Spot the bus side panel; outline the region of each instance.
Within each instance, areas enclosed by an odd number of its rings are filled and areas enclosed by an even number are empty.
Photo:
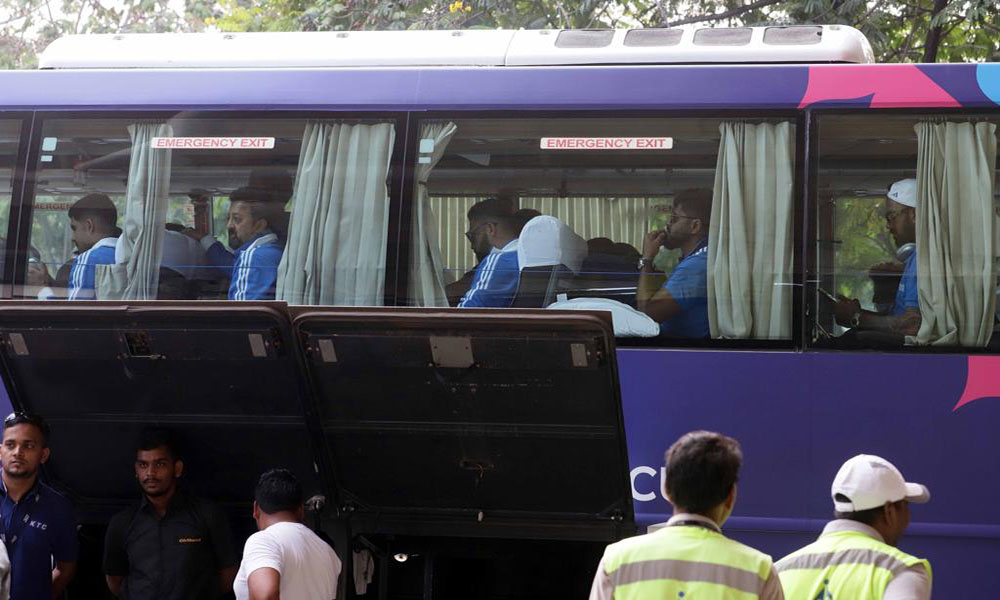
[[[923,483],[931,489],[931,503],[911,507],[912,524],[900,547],[932,561],[936,593],[951,597],[986,596],[993,591],[982,576],[987,562],[1000,562],[1000,515],[993,506],[1000,492],[1000,441],[994,433],[1000,418],[1000,371],[989,374],[996,397],[979,399],[954,410],[967,384],[969,356],[812,353],[766,353],[621,349],[618,356],[637,519],[641,527],[667,519],[670,508],[659,491],[664,449],[682,434],[695,429],[716,430],[738,438],[746,454],[734,516],[726,527],[732,534],[778,558],[813,539],[833,512],[829,486],[843,460],[860,453],[878,454],[892,460],[909,480]]]

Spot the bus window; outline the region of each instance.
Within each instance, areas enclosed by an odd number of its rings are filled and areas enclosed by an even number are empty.
[[[603,308],[614,311],[619,336],[657,337],[664,341],[719,338],[791,339],[792,234],[795,124],[778,120],[737,121],[713,119],[579,117],[428,120],[421,122],[415,165],[415,190],[407,303],[417,306]]]
[[[807,293],[814,306],[812,342],[822,347],[898,349],[905,347],[986,347],[994,336],[996,285],[996,118],[847,115],[830,115],[819,118],[820,146],[816,221],[815,284]]]
[[[39,251],[47,280],[27,286],[22,295],[29,298],[106,299],[184,299],[285,300],[294,304],[382,304],[388,215],[387,175],[394,134],[394,124],[382,121],[349,121],[264,118],[189,118],[183,114],[161,119],[55,119],[44,121],[34,194],[31,242]]]
[[[6,240],[9,223],[13,185],[13,178],[18,151],[20,128],[20,122],[15,120],[0,120],[0,277],[4,276],[4,260],[6,249]]]

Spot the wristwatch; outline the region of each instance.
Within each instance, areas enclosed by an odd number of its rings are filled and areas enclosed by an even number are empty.
[[[641,271],[644,267],[648,265],[652,265],[654,259],[649,259],[642,257],[638,260],[637,270]]]

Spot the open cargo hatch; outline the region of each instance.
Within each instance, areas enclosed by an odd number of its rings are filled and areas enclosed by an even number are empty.
[[[304,309],[292,322],[302,348],[325,447],[334,470],[341,512],[352,516],[352,531],[394,534],[613,540],[631,532],[634,525],[625,440],[610,318],[580,312],[410,309]]]
[[[132,466],[137,435],[143,427],[154,423],[175,430],[185,462],[184,479],[195,492],[223,503],[248,508],[257,477],[263,470],[283,465],[297,472],[308,495],[323,491],[305,422],[306,395],[285,305],[210,303],[184,306],[161,303],[3,303],[1,310],[4,377],[15,408],[45,416],[51,427],[52,458],[46,466],[48,479],[74,502],[83,522],[105,520],[112,511],[140,497]]]
[[[356,535],[610,541],[635,530],[611,323],[602,313],[436,309],[289,308],[282,303],[56,302],[6,302],[0,305],[3,377],[15,408],[43,415],[51,423],[53,455],[45,470],[47,479],[73,499],[84,522],[103,523],[113,511],[140,497],[131,466],[137,434],[145,425],[156,424],[176,430],[186,461],[184,478],[193,491],[235,509],[246,510],[257,476],[264,470],[280,466],[292,469],[303,481],[306,493],[326,496],[327,521]]]

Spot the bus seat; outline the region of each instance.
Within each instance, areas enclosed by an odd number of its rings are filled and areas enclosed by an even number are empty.
[[[556,217],[543,215],[531,219],[524,227],[519,238],[518,253],[520,277],[517,291],[511,307],[522,308],[543,307],[555,301],[558,294],[569,288],[571,280],[580,270],[587,251],[586,241]]]

